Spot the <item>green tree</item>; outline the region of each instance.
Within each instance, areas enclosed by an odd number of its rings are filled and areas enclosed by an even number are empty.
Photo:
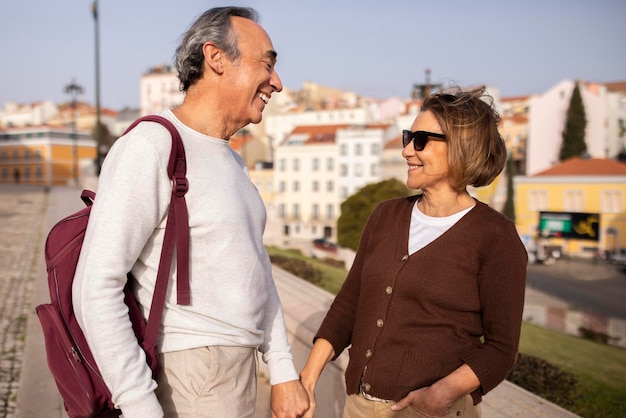
[[[506,168],[507,184],[507,192],[505,204],[503,210],[503,214],[505,215],[514,222],[515,222],[514,190],[513,179],[515,172],[515,164],[513,159],[510,153],[507,162]]]
[[[95,165],[96,163],[96,172],[99,176],[102,163],[110,148],[117,139],[110,131],[107,125],[101,122],[99,123],[100,129],[100,137],[98,141],[98,132],[97,125],[93,127],[92,136],[97,142],[97,151],[99,155],[96,158]]]
[[[559,156],[560,162],[570,158],[580,156],[588,150],[585,141],[585,130],[587,122],[584,106],[578,81],[573,90],[566,116],[565,128],[562,135],[563,139]]]
[[[337,222],[337,234],[338,244],[342,247],[356,250],[358,245],[363,228],[370,214],[377,204],[387,199],[409,195],[406,185],[396,179],[389,179],[378,183],[366,185],[353,195],[347,198],[341,205],[341,214]]]

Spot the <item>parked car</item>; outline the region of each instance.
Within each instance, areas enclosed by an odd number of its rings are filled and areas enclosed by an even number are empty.
[[[313,242],[313,247],[316,249],[332,252],[337,252],[337,246],[336,244],[329,241],[325,238],[320,238],[318,239],[314,239]]]
[[[613,264],[620,265],[626,267],[626,251],[625,253],[623,249],[621,252],[613,253],[608,256],[609,261]]]

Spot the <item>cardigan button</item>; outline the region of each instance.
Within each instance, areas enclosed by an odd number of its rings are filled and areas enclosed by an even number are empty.
[[[387,286],[385,289],[386,294],[390,295],[391,293],[392,295],[393,290],[392,286]]]
[[[367,383],[363,384],[362,388],[364,392],[368,392],[371,391],[371,385]]]
[[[371,358],[373,353],[371,349],[367,349],[365,355],[366,358]]]
[[[408,260],[409,255],[408,257],[408,255],[404,255],[402,258],[402,260],[403,262]]]
[[[383,328],[384,323],[385,322],[381,319],[378,319],[376,322],[377,327],[381,328],[382,326]]]

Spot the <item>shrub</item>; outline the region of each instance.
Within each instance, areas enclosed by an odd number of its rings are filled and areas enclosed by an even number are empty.
[[[607,344],[610,341],[616,339],[615,337],[612,337],[602,332],[592,330],[585,327],[579,327],[578,330],[581,337],[596,342],[603,344]]]
[[[322,272],[307,262],[303,260],[288,257],[280,255],[270,255],[271,262],[279,266],[285,270],[293,274],[314,284],[320,284],[322,280]]]
[[[559,405],[565,408],[571,407],[580,394],[580,389],[576,377],[572,374],[561,370],[557,367],[542,359],[532,356],[519,353],[516,363],[508,375],[506,379],[519,386],[549,401]]]

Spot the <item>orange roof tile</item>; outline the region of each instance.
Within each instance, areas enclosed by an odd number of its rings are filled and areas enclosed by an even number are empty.
[[[531,97],[527,95],[525,96],[519,96],[503,97],[499,100],[502,102],[514,102],[527,100]]]
[[[544,171],[537,173],[532,177],[545,176],[576,176],[580,175],[589,176],[615,176],[626,175],[626,164],[616,161],[608,159],[591,158],[587,159],[577,157],[573,157]]]
[[[403,137],[399,136],[390,140],[385,144],[384,148],[387,149],[399,149],[403,148],[402,143],[402,138]]]

